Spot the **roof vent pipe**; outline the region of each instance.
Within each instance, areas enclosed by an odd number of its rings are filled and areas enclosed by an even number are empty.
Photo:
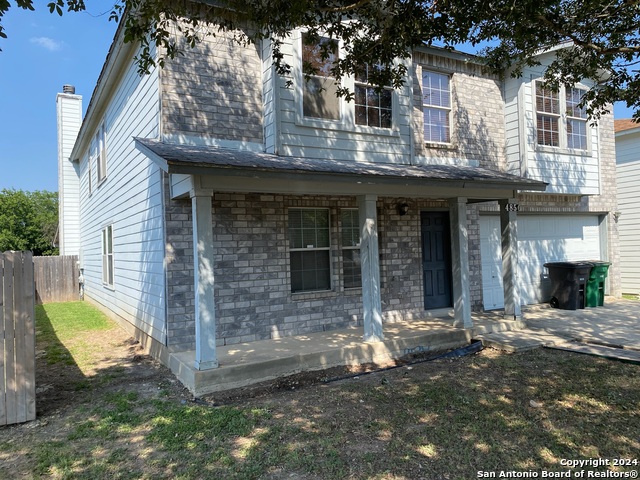
[[[68,85],[63,85],[63,93],[68,94],[75,94],[75,86],[66,84]]]

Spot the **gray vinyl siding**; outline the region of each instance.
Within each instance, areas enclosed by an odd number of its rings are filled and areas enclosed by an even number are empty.
[[[95,161],[89,164],[90,150],[86,152],[81,163],[82,207],[81,217],[82,237],[81,265],[84,269],[86,295],[128,321],[157,340],[164,342],[165,328],[165,302],[163,183],[160,169],[137,150],[133,140],[135,136],[157,138],[159,134],[159,84],[158,71],[153,71],[150,75],[139,77],[132,59],[115,88],[103,116],[106,126],[107,177],[98,185]],[[113,225],[114,287],[102,285],[102,229],[108,225]],[[87,174],[92,174],[93,191],[89,194]]]
[[[277,90],[276,97],[279,103],[280,155],[310,158],[326,158],[357,161],[410,164],[411,158],[411,121],[412,95],[410,82],[400,89],[394,90],[393,98],[393,129],[358,128],[349,110],[353,108],[353,102],[341,100],[342,120],[339,125],[335,122],[302,118],[302,79],[299,56],[300,33],[291,35],[289,42],[282,46],[284,61],[292,65],[292,75],[287,78],[279,79],[274,86]],[[294,83],[289,88],[286,84],[287,79]]]
[[[262,65],[264,116],[263,125],[264,123],[264,130],[265,152],[278,154],[278,123],[277,102],[276,97],[277,89],[274,84],[278,79],[274,73],[274,69],[269,52],[270,42],[265,40],[262,44]]]
[[[576,152],[561,148],[537,146],[536,126],[535,81],[543,78],[545,68],[551,61],[552,57],[547,55],[539,57],[543,65],[523,69],[522,78],[506,78],[505,83],[505,93],[507,105],[506,127],[507,131],[507,162],[510,172],[517,172],[517,165],[520,164],[521,172],[528,178],[548,182],[547,193],[590,195],[600,195],[600,168],[599,159],[598,128],[589,123],[587,127],[588,150],[584,152]],[[517,142],[513,133],[517,130],[519,135]],[[520,112],[522,119],[518,121],[516,111]],[[515,101],[518,105],[517,111],[511,104]],[[519,90],[518,94],[514,94],[515,88]]]
[[[522,161],[524,158],[521,148],[521,130],[523,126],[522,121],[522,116],[519,110],[519,102],[523,87],[523,83],[520,79],[507,81],[504,88],[505,92],[505,123],[506,145],[505,150],[507,158],[507,171],[512,174],[519,175],[523,174],[526,170],[526,166]]]
[[[617,173],[618,195],[618,208],[621,214],[618,223],[620,242],[620,258],[622,290],[625,293],[640,293],[640,258],[637,253],[640,249],[640,154],[639,150],[640,144],[640,133],[618,135],[616,140]]]

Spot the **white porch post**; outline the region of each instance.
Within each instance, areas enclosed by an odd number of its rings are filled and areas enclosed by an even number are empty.
[[[216,327],[214,289],[214,262],[212,208],[212,199],[210,195],[196,195],[191,196],[192,204],[193,238],[194,258],[195,310],[195,334],[196,338],[195,369],[204,370],[218,367],[218,363],[216,351]]]
[[[499,201],[502,251],[502,267],[503,279],[505,318],[519,319],[521,316],[521,306],[518,281],[518,254],[517,231],[517,216],[516,199],[503,199]]]
[[[452,280],[454,303],[454,325],[469,328],[473,327],[471,315],[469,273],[468,233],[467,226],[467,199],[463,197],[449,199],[451,239],[452,265]]]
[[[376,203],[377,195],[364,195],[358,197],[359,219],[361,235],[360,252],[361,261],[362,293],[364,321],[364,342],[370,342],[383,341],[380,281],[379,256]]]

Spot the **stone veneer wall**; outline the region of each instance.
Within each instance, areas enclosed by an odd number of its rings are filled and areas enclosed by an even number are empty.
[[[421,52],[414,52],[413,105],[413,130],[416,155],[432,159],[449,158],[478,161],[480,167],[504,171],[506,167],[505,140],[504,102],[502,95],[502,84],[499,78],[484,71],[480,65]],[[422,106],[422,69],[451,75],[451,98],[452,102],[451,145],[444,145],[425,143],[424,136],[424,124]]]
[[[161,109],[163,133],[180,136],[263,143],[262,65],[258,48],[254,45],[242,46],[233,40],[233,33],[218,32],[215,37],[208,37],[194,48],[185,48],[184,55],[168,60],[160,73],[161,85]]]
[[[362,325],[361,289],[343,289],[339,215],[340,208],[358,208],[355,197],[300,196],[253,194],[221,194],[213,196],[213,211],[215,254],[217,342],[219,346]],[[386,322],[421,318],[424,312],[420,220],[420,210],[448,210],[448,204],[442,201],[393,198],[379,198],[378,203],[378,216],[383,315]],[[191,201],[187,200],[167,200],[167,226],[168,330],[168,344],[171,351],[192,349],[195,341]],[[330,213],[332,278],[333,289],[326,292],[290,293],[287,223],[287,209],[291,207],[328,208]],[[479,248],[477,216],[470,208],[469,215],[470,243]],[[479,252],[470,253],[471,278],[479,278]],[[481,305],[481,285],[471,284],[474,306]],[[397,204],[406,201],[410,206],[409,214],[402,216],[397,215]]]

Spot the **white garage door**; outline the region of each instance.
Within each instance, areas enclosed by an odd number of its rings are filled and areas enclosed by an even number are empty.
[[[548,301],[550,288],[544,263],[559,261],[600,260],[600,246],[599,221],[597,216],[531,216],[519,215],[518,220],[518,274],[522,304],[542,303]],[[488,310],[502,308],[504,304],[502,277],[500,222],[498,216],[481,216],[480,224],[484,308]]]

